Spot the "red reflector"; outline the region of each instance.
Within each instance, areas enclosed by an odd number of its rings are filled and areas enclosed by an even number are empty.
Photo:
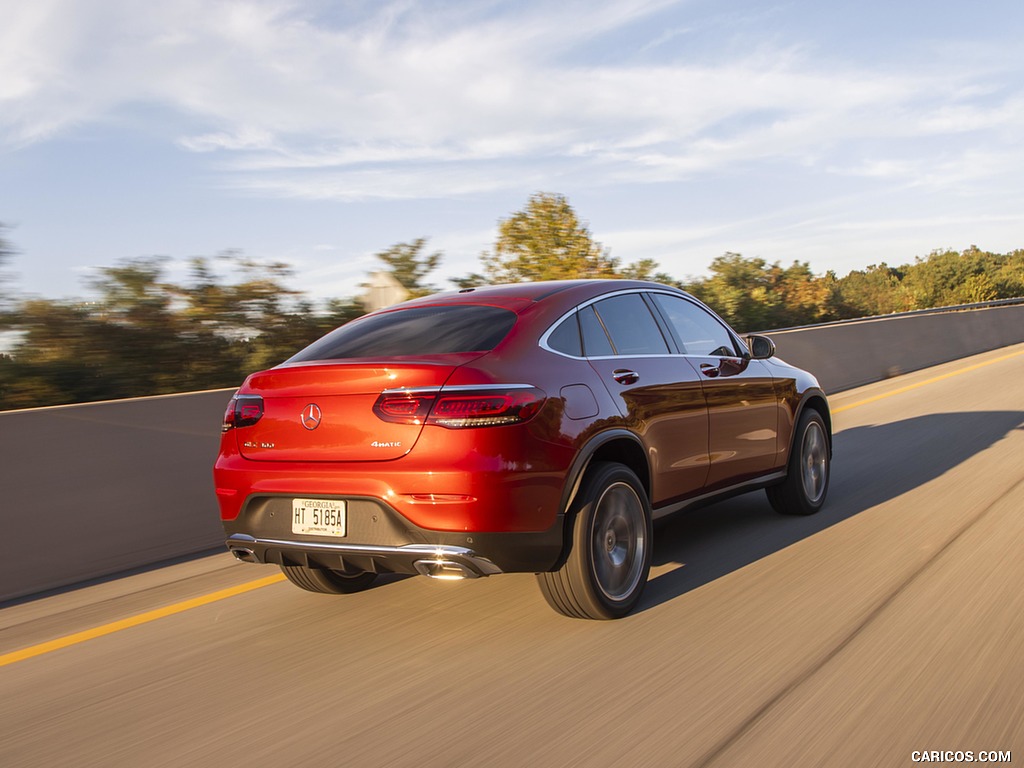
[[[477,501],[476,497],[460,494],[439,494],[432,493],[428,494],[411,494],[411,499],[417,502],[436,503],[467,503]]]

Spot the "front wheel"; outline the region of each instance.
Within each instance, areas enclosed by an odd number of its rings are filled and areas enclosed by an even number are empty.
[[[359,571],[347,571],[311,568],[303,566],[289,566],[281,565],[281,570],[290,582],[307,591],[330,594],[345,594],[357,592],[367,589],[372,583],[376,577],[375,573]]]
[[[566,616],[590,619],[616,619],[628,614],[638,603],[649,574],[652,542],[651,512],[647,496],[635,474],[626,466],[615,463],[598,463],[588,470],[572,508],[573,522],[572,548],[564,565],[557,571],[537,574],[540,589],[550,606]]]
[[[812,409],[806,409],[799,419],[788,465],[787,477],[779,484],[766,488],[767,497],[773,508],[779,513],[797,515],[810,515],[820,510],[827,494],[830,474],[830,449],[824,420],[818,412]]]

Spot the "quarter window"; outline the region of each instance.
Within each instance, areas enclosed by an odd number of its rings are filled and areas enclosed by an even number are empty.
[[[580,330],[576,312],[561,322],[548,336],[547,343],[551,349],[565,354],[577,357],[582,356],[582,350]]]

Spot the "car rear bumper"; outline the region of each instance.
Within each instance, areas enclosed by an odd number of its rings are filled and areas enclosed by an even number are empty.
[[[538,572],[551,570],[559,564],[563,548],[563,518],[560,514],[549,529],[534,532],[438,531],[418,527],[388,504],[376,498],[344,496],[318,496],[345,501],[347,517],[346,535],[342,537],[294,534],[291,525],[292,495],[251,495],[235,520],[222,520],[227,537],[226,545],[240,561],[381,573],[421,574],[435,577],[470,578],[506,572]]]
[[[447,545],[414,544],[395,546],[300,542],[270,539],[260,539],[244,534],[232,534],[227,541],[227,547],[237,559],[247,562],[272,562],[282,565],[300,564],[309,567],[331,567],[338,570],[367,570],[376,572],[382,569],[398,573],[417,573],[435,578],[474,578],[502,573],[501,569],[491,561],[466,548]]]

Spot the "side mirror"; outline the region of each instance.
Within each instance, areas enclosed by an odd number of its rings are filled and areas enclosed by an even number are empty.
[[[745,338],[752,359],[761,360],[770,358],[774,356],[776,352],[776,345],[769,337],[760,335],[750,335]]]

